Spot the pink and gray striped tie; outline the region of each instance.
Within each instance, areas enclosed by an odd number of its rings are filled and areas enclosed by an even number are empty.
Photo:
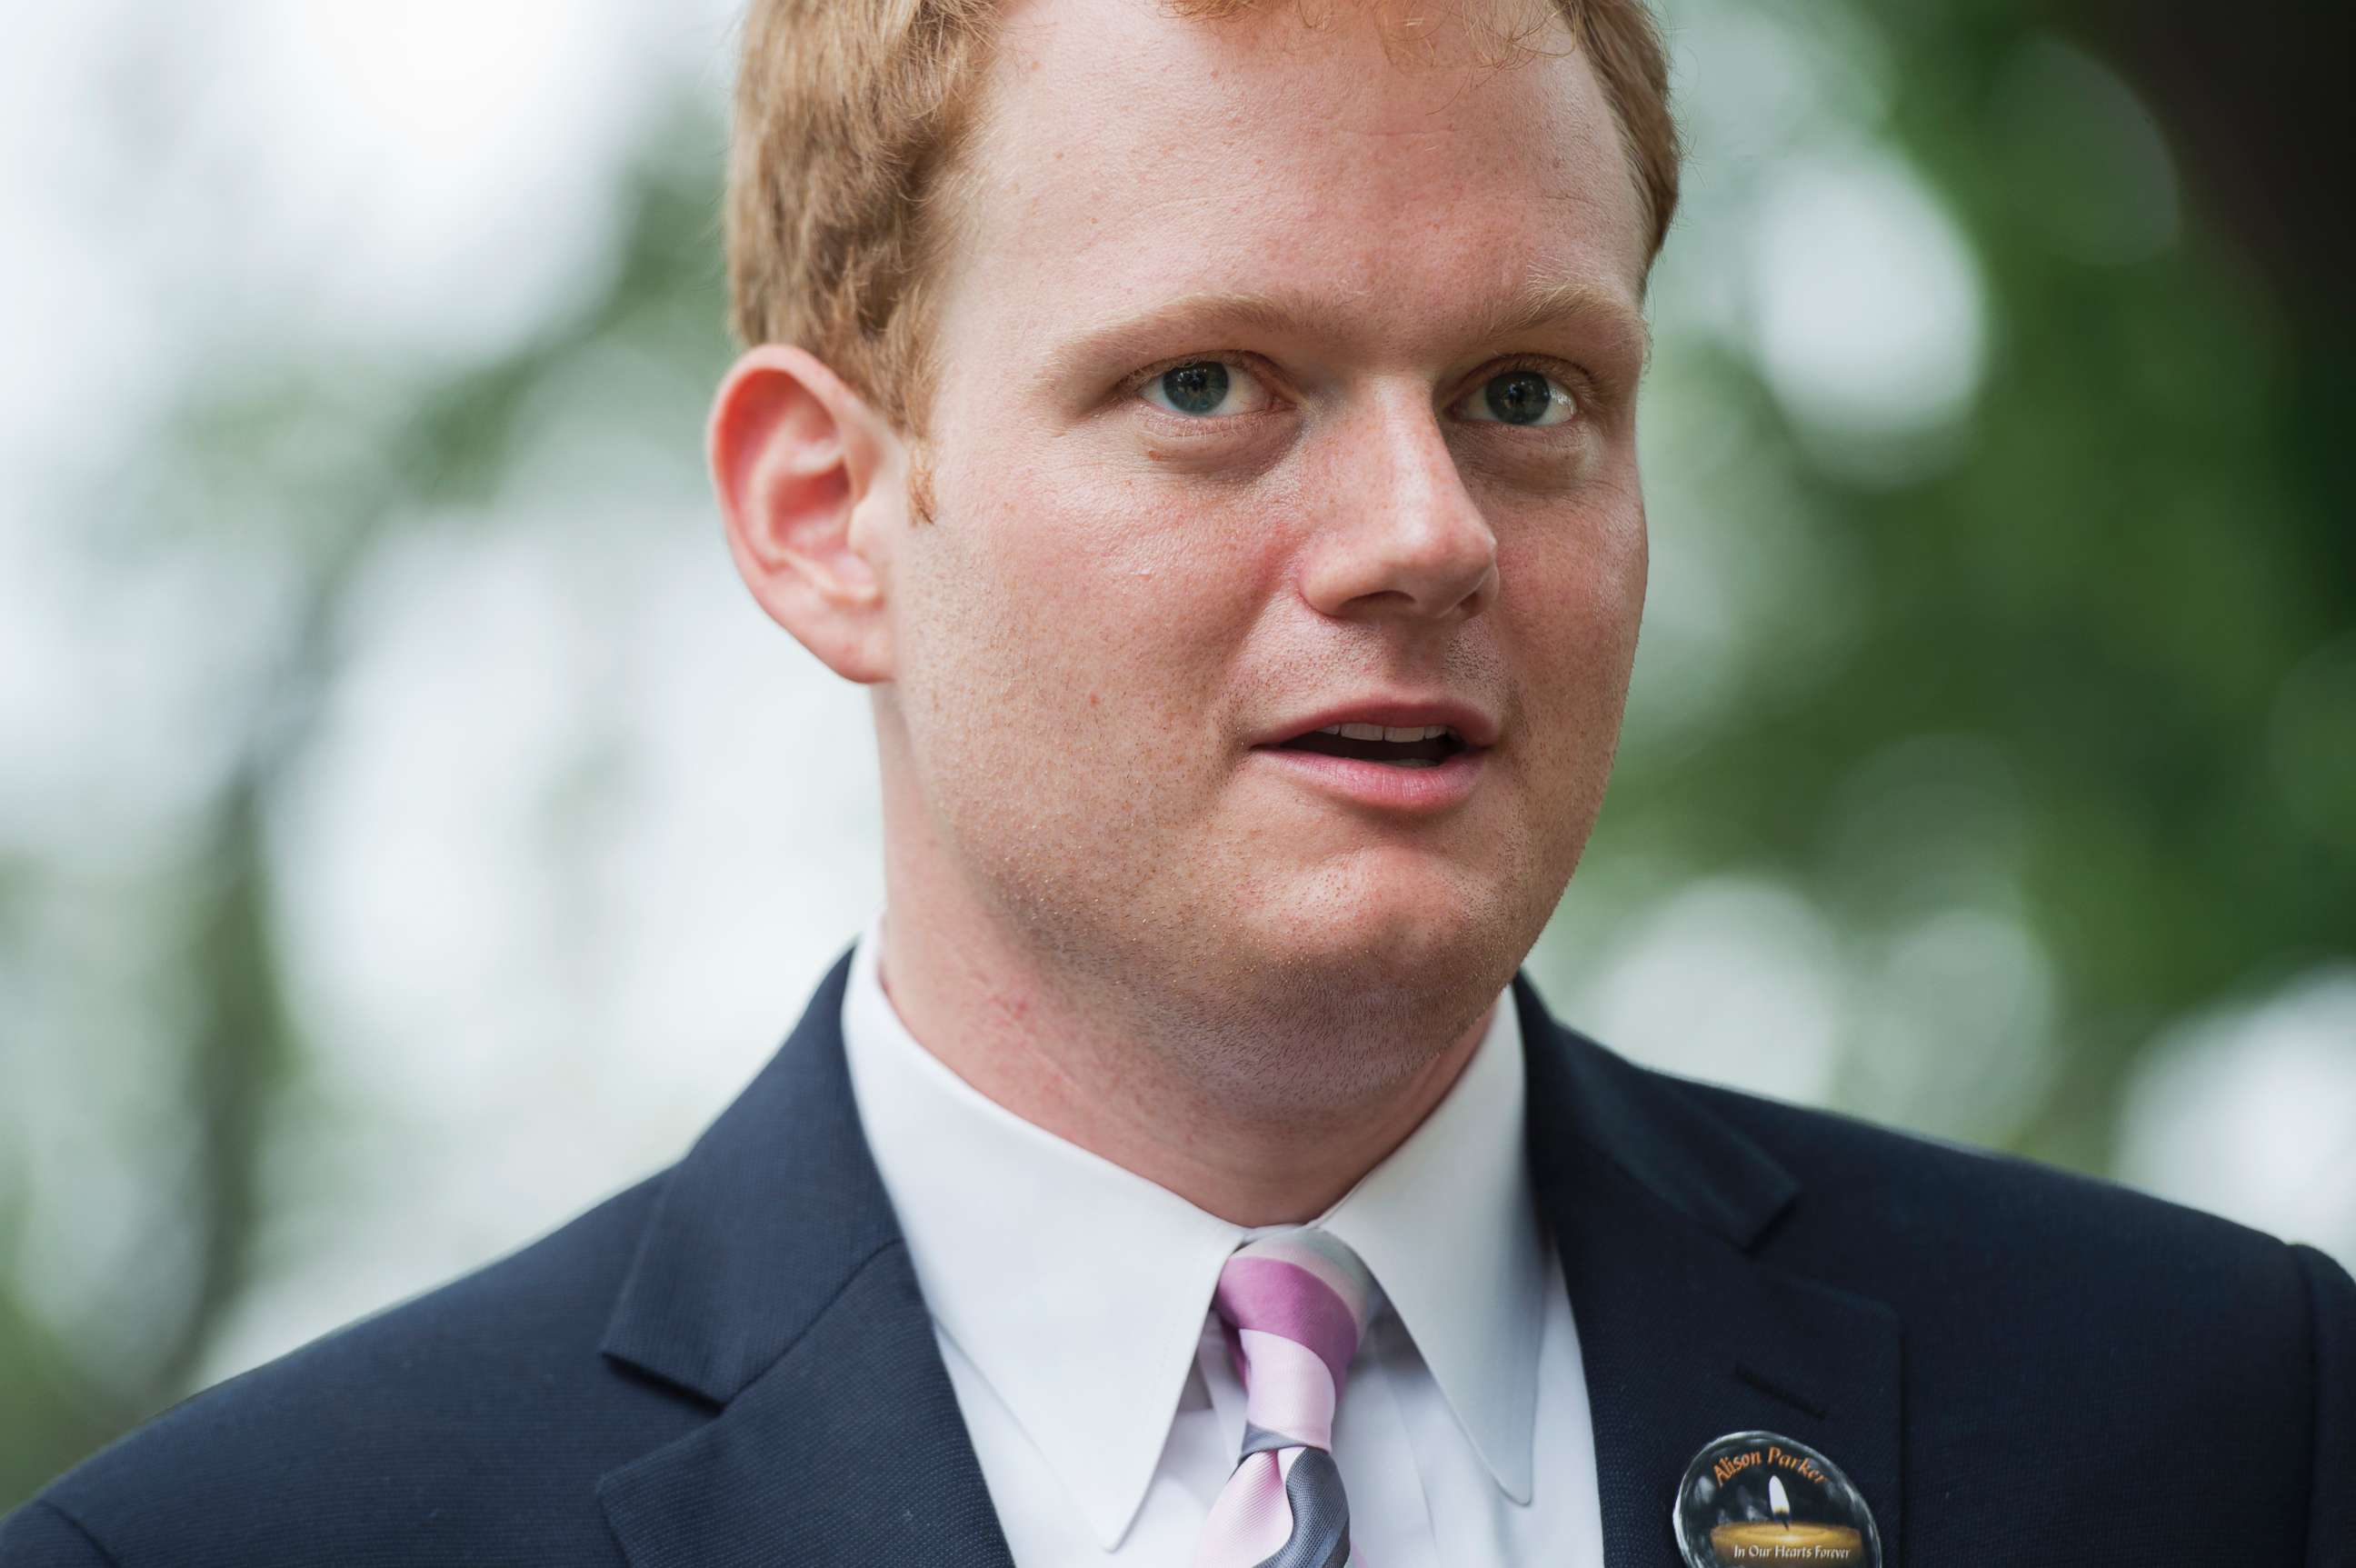
[[[1373,1308],[1374,1286],[1366,1268],[1347,1246],[1319,1230],[1301,1229],[1265,1237],[1237,1250],[1223,1267],[1214,1301],[1248,1399],[1240,1461],[1213,1504],[1194,1560],[1194,1568],[1364,1568],[1350,1544],[1347,1500],[1331,1450],[1333,1424],[1347,1370]]]

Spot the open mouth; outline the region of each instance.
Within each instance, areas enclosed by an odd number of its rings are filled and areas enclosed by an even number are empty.
[[[1305,751],[1410,768],[1432,768],[1468,749],[1467,745],[1452,729],[1441,725],[1419,726],[1419,734],[1369,725],[1351,724],[1314,730],[1278,744],[1270,748]]]

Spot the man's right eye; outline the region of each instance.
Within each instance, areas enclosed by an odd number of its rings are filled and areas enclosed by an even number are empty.
[[[1269,399],[1256,379],[1243,366],[1207,360],[1186,362],[1171,368],[1151,378],[1138,390],[1152,405],[1178,414],[1200,418],[1253,413],[1266,407]]]

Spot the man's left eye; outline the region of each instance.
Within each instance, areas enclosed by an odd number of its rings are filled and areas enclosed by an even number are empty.
[[[1520,425],[1555,425],[1569,422],[1577,413],[1577,403],[1571,393],[1540,371],[1518,368],[1494,375],[1460,405],[1469,419],[1481,422],[1491,421]]]

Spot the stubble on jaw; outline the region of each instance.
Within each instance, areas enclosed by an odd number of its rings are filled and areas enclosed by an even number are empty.
[[[1094,122],[1077,131],[1044,121],[1006,120],[995,168],[1033,171],[999,188],[975,285],[953,292],[937,455],[911,454],[907,547],[895,561],[897,693],[879,709],[898,866],[890,907],[910,918],[914,1030],[970,1083],[1027,1118],[1180,1190],[1230,1193],[1243,1165],[1264,1196],[1263,1151],[1317,1187],[1355,1156],[1361,1172],[1439,1101],[1562,894],[1600,804],[1633,640],[1609,559],[1573,556],[1611,542],[1609,519],[1514,536],[1528,585],[1477,627],[1420,627],[1411,648],[1389,628],[1310,618],[1290,593],[1304,534],[1261,527],[1265,510],[1303,508],[1302,473],[1278,472],[1258,511],[1180,465],[1151,466],[1152,439],[1098,410],[1114,366],[1090,367],[1087,389],[1036,396],[992,367],[1020,367],[1055,309],[1112,309],[1103,280],[1132,232],[1152,238],[1155,204],[1112,169],[1076,173],[1088,151],[1126,145]],[[1311,701],[1387,688],[1438,688],[1500,703],[1507,730],[1472,816],[1365,822],[1263,768],[1244,740]],[[1436,211],[1337,274],[1238,237],[1199,266],[1232,293],[1275,282],[1350,301],[1408,344],[1464,289],[1492,286]],[[1563,235],[1536,231],[1565,165],[1467,143],[1451,231],[1518,255],[1561,242],[1597,270],[1630,224],[1579,225],[1618,213],[1619,142],[1591,81],[1580,146],[1613,175],[1566,200]],[[1269,177],[1270,199],[1217,218],[1250,235],[1300,207],[1312,237],[1334,227],[1325,177]],[[1350,198],[1369,212],[1394,192],[1424,200],[1410,137]],[[1376,274],[1431,285],[1433,309],[1369,288]],[[1258,123],[1223,110],[1193,167],[1203,184],[1228,125]],[[1505,124],[1550,126],[1580,112],[1552,100]],[[1062,240],[1021,228],[1055,220],[1080,243],[1061,271]],[[1292,134],[1331,149],[1333,134],[1301,112]],[[1323,96],[1355,102],[1363,85],[1338,70]],[[1145,267],[1139,288],[1176,289],[1187,280]],[[1356,221],[1331,242],[1389,230]]]
[[[1189,920],[1151,927],[1116,890],[1095,888],[1076,900],[1069,875],[991,879],[989,895],[1001,921],[1030,950],[1017,972],[1035,978],[1046,994],[1005,997],[991,1010],[1006,1026],[1001,1047],[1027,1059],[1036,1079],[1084,1079],[1098,1094],[1109,1089],[1130,1118],[1169,1118],[1180,1104],[1229,1123],[1312,1128],[1346,1123],[1373,1108],[1413,1098],[1417,1080],[1464,1058],[1472,1034],[1507,985],[1561,893],[1558,879],[1532,866],[1527,906],[1506,921],[1474,921],[1446,933],[1443,953],[1421,932],[1404,949],[1376,940],[1316,954],[1269,956],[1269,946],[1236,928]],[[1053,858],[1086,859],[1091,848],[1076,838]],[[1035,1028],[1046,1017],[1062,1022],[1048,1050]]]

